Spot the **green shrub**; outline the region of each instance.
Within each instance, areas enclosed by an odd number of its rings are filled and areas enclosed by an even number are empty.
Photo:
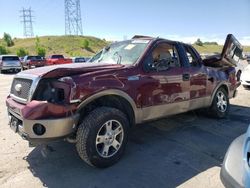
[[[89,41],[85,39],[82,41],[82,47],[85,49],[89,49]]]
[[[196,42],[194,43],[199,46],[203,46],[203,42],[198,38]]]
[[[23,48],[19,48],[16,53],[18,55],[16,56],[23,57],[29,54],[28,51]]]
[[[4,37],[3,38],[6,43],[8,47],[14,46],[14,42],[11,37],[10,34],[6,33],[4,33]]]
[[[8,49],[7,51],[6,47],[2,46],[0,46],[0,55],[3,55],[8,53]]]
[[[46,49],[42,47],[39,47],[35,50],[37,51],[37,55],[44,57],[45,57],[46,53]]]

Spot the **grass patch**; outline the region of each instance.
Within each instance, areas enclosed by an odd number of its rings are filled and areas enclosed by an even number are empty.
[[[90,57],[99,51],[104,47],[111,43],[109,42],[95,37],[87,36],[42,36],[44,37],[39,37],[40,41],[40,45],[46,49],[46,56],[53,54],[62,54],[67,57],[77,56],[81,56]],[[11,47],[6,47],[10,54],[16,54],[17,49],[23,48],[28,51],[31,56],[36,54],[35,46],[36,38],[28,38],[24,39],[14,38],[15,45]],[[201,46],[193,45],[199,53],[221,53],[223,45],[205,45]],[[88,48],[84,48],[83,43],[84,40],[87,40],[89,43]],[[244,46],[244,52],[250,52],[250,46]],[[7,46],[1,38],[0,41],[0,45]]]

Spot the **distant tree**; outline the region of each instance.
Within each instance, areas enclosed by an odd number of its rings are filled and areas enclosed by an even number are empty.
[[[29,54],[28,51],[23,48],[19,48],[16,52],[17,56],[22,57],[23,57]]]
[[[82,47],[85,49],[89,49],[89,41],[85,39],[82,41]]]
[[[45,57],[46,53],[46,49],[42,47],[39,47],[35,50],[37,51],[37,55],[44,57]]]
[[[199,46],[203,46],[203,44],[201,40],[200,39],[199,37],[195,43],[195,44]]]
[[[46,49],[45,48],[41,46],[40,42],[40,38],[37,36],[36,35],[35,46],[37,55],[44,57],[45,57],[46,53]]]
[[[36,36],[35,45],[35,47],[36,49],[40,47],[40,40],[38,36]]]
[[[0,46],[0,55],[3,55],[8,53],[8,49],[7,51],[6,47],[2,46]]]
[[[8,47],[14,46],[14,41],[13,41],[11,36],[9,35],[11,34],[5,33],[4,32],[4,37],[3,38],[6,43]]]

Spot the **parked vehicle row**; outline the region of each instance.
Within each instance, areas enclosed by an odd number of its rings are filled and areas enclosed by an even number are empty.
[[[19,57],[15,55],[1,55],[0,58],[0,69],[1,73],[4,72],[10,71],[15,72],[19,72],[22,70],[30,69],[45,66],[62,64],[77,63],[83,63],[87,62],[90,58],[82,57],[64,58],[64,56],[62,55],[52,55],[48,58],[47,59],[41,56],[38,56],[28,55],[24,57]]]

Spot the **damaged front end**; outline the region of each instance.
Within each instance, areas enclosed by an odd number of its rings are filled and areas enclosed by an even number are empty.
[[[10,121],[10,125],[13,130],[18,133],[25,139],[29,140],[33,144],[46,142],[59,139],[64,138],[74,133],[79,119],[79,114],[76,113],[77,105],[79,101],[79,94],[77,91],[77,87],[74,81],[71,77],[64,77],[56,79],[54,78],[42,78],[25,74],[24,72],[16,75],[13,81],[10,94],[6,100],[7,107]]]

